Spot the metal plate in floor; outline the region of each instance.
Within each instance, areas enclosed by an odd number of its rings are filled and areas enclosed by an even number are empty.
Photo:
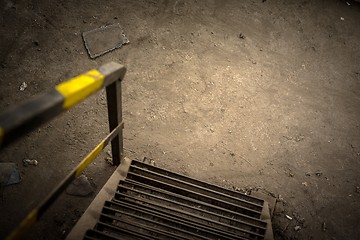
[[[120,24],[112,24],[114,25],[103,26],[99,28],[85,32],[84,31],[82,35],[84,42],[86,48],[91,59],[93,59],[118,48],[120,48],[124,45],[129,43],[129,41],[125,35],[123,30]]]

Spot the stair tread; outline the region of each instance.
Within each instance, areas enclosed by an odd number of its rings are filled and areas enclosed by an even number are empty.
[[[263,211],[267,209],[265,200],[227,189],[195,179],[138,161],[132,160],[125,179],[120,180],[112,200],[105,202],[97,224],[94,229],[87,232],[84,239],[103,239],[100,231],[109,231],[103,234],[110,234],[111,239],[122,239],[121,234],[117,235],[117,231],[128,234],[133,234],[134,238],[143,239],[174,239],[178,240],[185,239],[238,239],[243,240],[250,239],[269,239],[265,237],[271,222],[262,220]]]

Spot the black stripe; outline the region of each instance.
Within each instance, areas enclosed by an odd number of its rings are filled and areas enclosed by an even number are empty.
[[[66,188],[72,181],[76,179],[76,169],[74,169],[60,184],[56,187],[40,205],[40,206],[38,209],[38,215],[37,219],[39,219],[45,212],[55,201]]]
[[[0,114],[0,126],[3,130],[3,141],[1,147],[2,147],[12,142],[16,139],[35,129],[45,122],[48,121],[63,111],[62,105],[64,101],[64,97],[56,90],[54,89],[48,93],[34,98],[26,102],[11,108],[4,112]]]
[[[104,142],[104,149],[108,144],[108,143],[114,139],[124,127],[124,122],[121,122],[106,138]]]
[[[123,80],[126,72],[126,68],[122,65],[114,62],[111,62],[101,66],[98,70],[101,74],[105,76],[103,86],[108,86],[114,82],[120,80],[120,81]]]

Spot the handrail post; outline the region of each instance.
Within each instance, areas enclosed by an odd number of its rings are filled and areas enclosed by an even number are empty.
[[[106,88],[107,101],[108,115],[110,132],[116,128],[122,121],[122,101],[121,82],[121,78],[120,80],[115,81],[108,86]],[[118,135],[111,141],[111,149],[112,153],[113,165],[118,165],[122,162],[124,158],[123,141],[123,128],[121,128]]]

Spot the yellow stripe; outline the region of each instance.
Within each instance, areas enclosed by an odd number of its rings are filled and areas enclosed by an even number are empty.
[[[101,87],[104,81],[104,77],[99,71],[95,70],[91,70],[91,71],[69,80],[69,81],[60,84],[56,86],[56,90],[64,96],[65,100],[62,106],[66,109],[71,107],[79,102],[83,100],[91,94],[93,93]]]
[[[0,146],[1,146],[3,139],[3,133],[4,135],[3,130],[0,126]]]
[[[21,223],[6,239],[7,240],[14,240],[21,239],[21,235],[22,237],[26,231],[36,222],[38,216],[38,212],[35,208],[35,210],[31,211],[28,215]]]
[[[76,173],[76,177],[80,176],[80,175],[85,168],[98,156],[104,147],[105,142],[103,140],[90,154],[81,161],[77,168]]]

